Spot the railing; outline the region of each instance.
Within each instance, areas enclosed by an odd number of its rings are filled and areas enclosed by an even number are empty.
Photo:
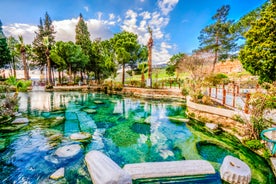
[[[220,85],[222,86],[210,87],[207,89],[208,97],[209,95],[212,99],[225,106],[227,106],[231,108],[237,108],[242,110],[246,113],[248,114],[249,112],[249,107],[250,93],[254,90],[250,89],[240,89],[238,85],[230,85],[226,86],[224,85]]]

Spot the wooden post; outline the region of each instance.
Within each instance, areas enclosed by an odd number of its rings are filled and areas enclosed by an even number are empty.
[[[237,85],[237,94],[239,97],[239,85]]]
[[[208,94],[211,98],[211,87],[209,87],[209,94]]]
[[[233,94],[232,92],[233,100],[233,107],[235,107],[235,100],[236,96],[235,89],[236,85],[234,83],[233,86]]]
[[[215,97],[217,100],[217,94],[218,90],[216,85],[215,93]]]
[[[249,114],[249,103],[250,97],[250,93],[247,93],[246,96],[246,100],[245,104],[244,111],[246,114]]]
[[[224,106],[226,102],[226,91],[223,87],[223,97],[222,102]]]

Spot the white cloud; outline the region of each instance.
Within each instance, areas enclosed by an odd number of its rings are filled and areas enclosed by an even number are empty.
[[[149,12],[145,11],[140,13],[138,9],[137,12],[136,12],[132,10],[128,10],[125,15],[121,28],[126,31],[132,32],[138,35],[138,40],[141,44],[146,45],[149,39],[150,35],[148,32],[148,26],[150,26],[153,32],[153,38],[154,42],[153,49],[153,65],[161,63],[165,63],[168,62],[168,61],[171,56],[169,52],[169,50],[173,49],[173,46],[165,42],[170,39],[170,38],[169,34],[165,34],[164,32],[164,28],[168,25],[169,21],[169,19],[166,15],[161,15],[160,12]]]
[[[101,20],[102,18],[103,13],[101,12],[97,12],[98,20]]]
[[[115,16],[112,12],[110,15],[109,13],[109,20],[114,20]]]
[[[85,11],[88,12],[89,11],[89,7],[88,6],[84,6]]]
[[[140,0],[140,2],[144,2],[146,0]]]
[[[55,36],[55,40],[58,41],[71,41],[75,42],[75,28],[77,24],[78,20],[78,18],[73,18],[71,19],[59,21],[53,21],[54,28],[56,32]],[[30,44],[33,42],[35,35],[35,31],[37,31],[39,27],[32,25],[26,24],[22,24],[14,23],[16,24],[12,24],[4,26],[3,27],[4,32],[7,37],[10,36],[14,36],[17,40],[18,36],[18,35],[22,35],[26,44]],[[109,26],[114,24],[114,22],[110,21],[104,21],[92,19],[90,19],[86,21],[91,38],[92,41],[96,38],[108,39],[112,37],[114,35],[113,34],[109,28]]]
[[[158,5],[160,9],[164,15],[168,15],[174,8],[178,2],[178,0],[159,0],[158,3]]]
[[[38,27],[34,25],[25,24],[19,23],[13,23],[15,24],[6,25],[8,26],[3,26],[4,33],[6,36],[7,37],[12,36],[17,39],[19,35],[22,35],[25,43],[27,44],[31,44],[35,36],[34,32],[38,30]]]
[[[151,18],[151,14],[149,12],[145,11],[139,14],[139,15],[143,17],[143,19],[146,19],[144,20],[149,19]]]

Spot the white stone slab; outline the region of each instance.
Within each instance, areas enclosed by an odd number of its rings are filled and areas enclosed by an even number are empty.
[[[131,184],[132,182],[131,176],[117,165],[117,164],[108,157],[102,153],[98,151],[90,151],[90,152],[86,154],[85,159],[86,164],[90,175],[94,184]]]
[[[65,170],[63,166],[62,168],[59,169],[54,172],[50,177],[52,179],[57,180],[64,177]]]
[[[85,132],[77,132],[79,133],[74,133],[70,135],[70,139],[78,141],[79,140],[85,140],[93,138],[91,137],[93,136],[89,133]]]
[[[251,171],[247,164],[242,161],[239,159],[229,155],[225,157],[221,166],[220,171],[221,179],[230,183],[231,184],[246,184],[250,183],[251,179]]]
[[[207,161],[203,160],[184,160],[182,161],[158,162],[136,163],[138,164],[126,164],[123,169],[131,175],[132,179],[157,178],[162,177],[190,176],[194,175],[207,174],[215,174],[215,170],[211,164]]]

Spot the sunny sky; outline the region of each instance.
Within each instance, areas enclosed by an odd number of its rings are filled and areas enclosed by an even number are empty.
[[[32,43],[40,18],[44,18],[46,10],[51,18],[55,27],[56,35],[56,41],[60,40],[67,41],[75,41],[75,27],[77,23],[80,12],[86,21],[91,35],[91,39],[99,38],[106,39],[110,38],[116,33],[126,30],[137,34],[141,44],[146,44],[149,37],[147,30],[148,25],[152,28],[154,41],[153,56],[153,64],[162,63],[166,63],[172,55],[181,52],[190,53],[199,46],[198,37],[201,30],[207,25],[212,24],[212,17],[221,6],[229,4],[231,8],[229,16],[230,19],[237,20],[247,13],[263,4],[267,0],[170,0],[38,0],[0,0],[0,19],[3,25],[3,29],[6,36],[12,35],[17,38],[22,34],[26,43]]]

